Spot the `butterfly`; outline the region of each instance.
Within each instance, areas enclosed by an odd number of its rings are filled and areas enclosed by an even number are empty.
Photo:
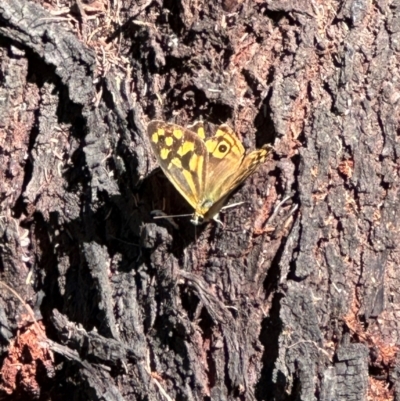
[[[223,124],[218,127],[213,137],[205,138],[204,122],[198,122],[188,128],[158,120],[153,120],[148,125],[147,131],[152,148],[162,170],[174,186],[194,209],[191,221],[195,226],[215,218],[222,207],[228,195],[250,175],[254,172],[256,168],[266,160],[270,149],[264,148],[246,154],[243,145],[234,132],[227,124]]]

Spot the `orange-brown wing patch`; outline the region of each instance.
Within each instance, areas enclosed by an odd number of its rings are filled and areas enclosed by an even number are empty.
[[[205,141],[205,143],[209,156],[208,167],[206,173],[206,182],[205,193],[210,201],[216,202],[234,189],[231,186],[231,181],[240,168],[243,159],[245,154],[245,150],[242,144],[232,129],[224,123],[217,130],[215,136]]]
[[[217,130],[215,136],[205,141],[206,148],[209,154],[208,167],[206,173],[206,184],[204,192],[205,197],[201,200],[200,205],[209,205],[217,203],[224,198],[246,179],[250,175],[251,175],[258,166],[265,161],[268,154],[268,150],[264,149],[257,150],[245,155],[245,150],[241,142],[231,128],[224,123]],[[205,208],[201,211],[205,212]]]

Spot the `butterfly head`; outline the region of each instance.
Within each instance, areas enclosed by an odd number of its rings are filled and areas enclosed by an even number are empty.
[[[205,221],[204,215],[201,214],[197,212],[196,212],[192,215],[191,222],[191,223],[197,226],[203,224]]]
[[[210,220],[210,216],[209,215],[210,209],[212,209],[214,202],[210,199],[206,199],[199,203],[195,209],[195,210],[192,216],[191,222],[195,225],[200,225],[209,220]]]
[[[196,207],[191,219],[191,223],[195,225],[200,225],[204,223],[214,219],[218,214],[224,202],[226,197],[224,197],[216,202],[212,198],[205,199],[200,203]]]

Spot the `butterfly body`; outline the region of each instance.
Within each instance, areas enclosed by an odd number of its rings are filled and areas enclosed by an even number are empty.
[[[149,122],[148,129],[148,134],[153,150],[164,173],[181,194],[194,209],[194,213],[191,222],[196,225],[213,218],[220,210],[228,195],[250,175],[260,164],[264,162],[268,154],[268,149],[259,149],[246,154],[244,147],[231,128],[225,124],[219,126],[214,136],[207,139],[205,137],[203,124],[200,122],[189,128],[184,128],[178,125],[157,120]]]

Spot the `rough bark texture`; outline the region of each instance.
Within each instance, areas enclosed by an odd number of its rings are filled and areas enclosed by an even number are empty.
[[[400,0],[313,1],[183,0],[101,1],[88,2],[7,0],[0,5],[0,399],[77,400],[400,400],[399,338],[400,276],[399,110],[400,94]],[[230,202],[247,202],[223,214],[224,227],[210,223],[195,230],[187,218],[153,220],[150,212],[159,208],[169,215],[191,210],[158,169],[146,136],[146,124],[155,117],[185,125],[201,118],[213,125],[226,122],[232,125],[248,149],[273,143],[275,155],[230,197]]]

